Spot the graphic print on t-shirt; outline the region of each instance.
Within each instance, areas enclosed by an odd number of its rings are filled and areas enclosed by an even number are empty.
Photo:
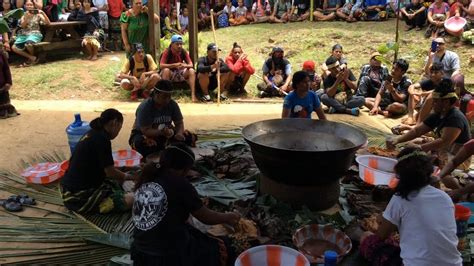
[[[308,114],[308,110],[304,107],[300,105],[295,105],[293,109],[293,113],[296,114],[296,117],[301,118],[307,118]]]
[[[152,182],[142,185],[135,193],[135,201],[133,207],[133,220],[136,228],[143,231],[147,231],[155,227],[163,218],[166,214],[167,208],[168,203],[166,194],[162,186],[157,183]]]

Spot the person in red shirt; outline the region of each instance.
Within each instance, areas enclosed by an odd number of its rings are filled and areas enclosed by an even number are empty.
[[[122,49],[121,36],[121,32],[120,17],[122,12],[125,11],[125,6],[122,0],[107,0],[108,10],[109,38],[113,46],[113,50],[117,51]]]
[[[245,55],[240,45],[235,42],[231,51],[226,58],[226,63],[231,71],[228,84],[230,90],[227,90],[230,92],[246,94],[245,86],[247,83],[251,75],[255,73],[255,69],[251,64],[246,53]]]
[[[190,57],[188,52],[183,49],[183,41],[182,36],[176,34],[171,37],[171,43],[169,47],[163,51],[160,61],[161,75],[163,80],[169,80],[173,82],[179,82],[186,81],[191,89],[191,96],[193,102],[197,102],[195,91],[195,80],[196,76],[195,71],[193,68],[193,63]]]

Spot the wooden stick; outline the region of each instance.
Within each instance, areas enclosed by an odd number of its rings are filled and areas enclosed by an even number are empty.
[[[219,53],[219,49],[217,43],[215,27],[214,20],[214,13],[213,9],[210,10],[211,18],[211,25],[213,33],[214,41],[215,47],[216,45],[217,61],[217,66],[218,64],[217,71],[217,101],[218,107],[220,104],[220,94],[221,90],[220,85],[220,68]]]

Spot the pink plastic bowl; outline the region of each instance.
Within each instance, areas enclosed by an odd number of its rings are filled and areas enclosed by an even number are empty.
[[[465,26],[467,22],[466,19],[465,19],[461,17],[452,17],[450,18],[444,22],[444,26],[447,32],[452,35],[456,36],[460,36],[464,27]]]

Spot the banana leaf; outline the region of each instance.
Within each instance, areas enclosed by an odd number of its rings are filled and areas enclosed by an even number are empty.
[[[4,18],[5,18],[9,19],[8,18],[12,17],[16,19],[21,19],[21,18],[24,14],[24,10],[21,8],[17,8],[19,9],[15,9],[10,11],[5,14],[4,13]]]
[[[85,239],[87,240],[98,243],[106,245],[120,248],[129,250],[132,242],[131,235],[130,233],[113,233],[109,234],[105,234],[88,237]]]
[[[256,181],[250,178],[235,180],[219,179],[215,177],[206,176],[201,180],[193,184],[199,195],[204,197],[208,197],[222,204],[227,206],[231,203],[239,200],[243,200],[254,199],[256,196]]]

